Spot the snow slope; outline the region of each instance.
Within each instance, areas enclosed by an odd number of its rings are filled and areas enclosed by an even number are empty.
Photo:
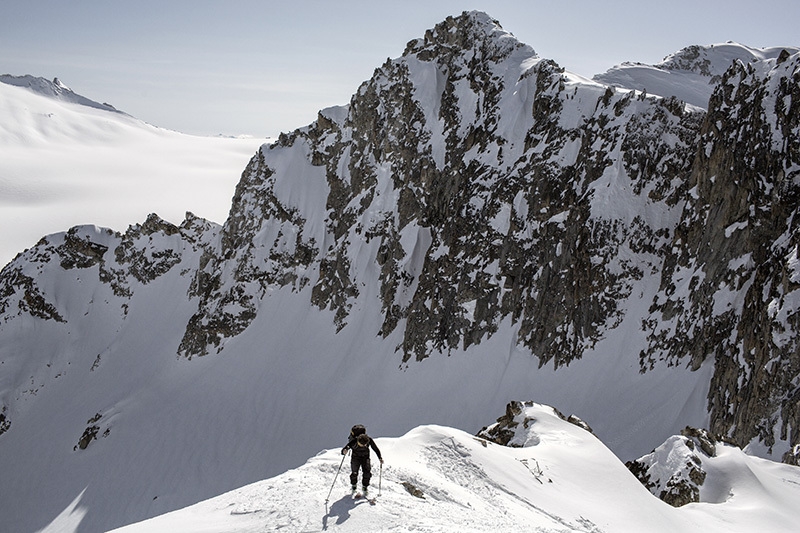
[[[196,137],[154,127],[122,113],[89,106],[89,100],[69,91],[74,98],[63,98],[63,92],[44,95],[45,89],[62,86],[33,77],[15,78],[3,77],[0,88],[0,204],[0,268],[19,252],[35,244],[41,237],[76,225],[88,223],[123,231],[131,224],[143,221],[149,213],[157,212],[161,217],[179,223],[187,210],[218,223],[226,218],[236,182],[249,159],[264,139]],[[8,81],[21,80],[35,88],[10,85]]]
[[[685,425],[705,426],[705,400],[710,364],[698,372],[663,367],[640,375],[636,355],[620,349],[629,339],[633,325],[623,325],[591,355],[559,370],[538,367],[538,360],[514,344],[516,326],[506,323],[488,342],[448,357],[440,354],[404,368],[394,350],[399,338],[396,333],[385,339],[364,332],[376,331],[381,321],[378,302],[369,296],[357,320],[336,334],[331,311],[318,311],[308,303],[310,287],[297,294],[287,287],[269,292],[254,323],[238,337],[226,341],[225,353],[190,360],[176,357],[174,350],[183,335],[183,322],[163,319],[151,309],[163,308],[176,317],[191,313],[191,302],[185,296],[192,278],[181,275],[185,262],[149,284],[133,284],[137,298],[125,304],[106,285],[92,280],[91,269],[64,270],[56,266],[46,275],[63,305],[75,318],[68,325],[45,320],[35,326],[35,336],[23,320],[4,324],[4,343],[0,345],[0,395],[10,407],[11,430],[2,435],[0,500],[7,525],[16,532],[42,529],[74,504],[86,514],[69,531],[101,531],[174,510],[294,468],[322,448],[336,448],[352,423],[363,422],[374,435],[400,435],[421,424],[443,424],[475,433],[511,400],[531,397],[582,417],[621,457],[636,458]],[[114,250],[120,238],[87,226],[79,231]],[[142,235],[136,246],[164,247],[162,241],[177,236]],[[77,447],[83,432],[95,424],[98,436],[84,451]],[[42,354],[46,367],[36,358],[19,356],[26,353]],[[63,234],[49,238],[55,246]]]
[[[795,531],[794,503],[800,495],[800,469],[749,457],[729,447],[712,463],[720,470],[710,473],[706,483],[726,491],[713,501],[674,508],[651,495],[594,435],[560,418],[551,407],[536,404],[526,407],[514,441],[525,447],[506,447],[479,439],[459,430],[438,426],[419,426],[400,438],[376,438],[386,462],[382,470],[374,460],[372,494],[378,494],[376,506],[350,497],[347,486],[348,460],[336,476],[342,458],[338,449],[325,450],[300,467],[187,508],[117,530],[122,533],[293,531],[297,532],[326,531],[356,532],[400,531],[473,532],[498,531],[541,532],[651,532],[702,531],[710,532]]]
[[[655,65],[626,62],[592,78],[597,82],[622,88],[638,90],[665,97],[674,96],[685,102],[706,109],[708,105],[709,98],[721,76],[736,60],[746,64],[777,58],[784,49],[790,54],[798,52],[800,48],[790,46],[782,47],[754,48],[733,42],[703,46],[690,46],[665,57],[663,61]]]

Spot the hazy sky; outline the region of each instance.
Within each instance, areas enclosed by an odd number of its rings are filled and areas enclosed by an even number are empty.
[[[412,0],[385,2],[378,0],[315,1],[197,0],[0,0],[0,73],[58,78],[79,94],[112,105],[154,125],[195,134],[247,134],[264,137],[311,123],[320,108],[347,103],[358,87],[387,58],[401,56],[406,43],[448,16],[474,9],[485,11],[523,42],[532,46],[540,56],[553,59],[570,71],[590,77],[626,60],[653,63],[689,44],[710,44],[732,40],[754,47],[800,45],[800,0],[716,0],[612,1],[568,0],[488,1]]]

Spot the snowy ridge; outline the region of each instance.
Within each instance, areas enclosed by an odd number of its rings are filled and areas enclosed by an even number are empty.
[[[122,113],[109,104],[97,102],[75,93],[57,78],[50,81],[43,78],[28,75],[22,76],[14,76],[6,74],[0,76],[0,83],[4,83],[9,85],[26,88],[38,94],[66,102],[73,103],[89,107],[117,113]]]
[[[593,79],[600,83],[633,90],[643,91],[665,97],[674,96],[689,104],[706,109],[711,94],[724,73],[736,62],[747,64],[755,64],[768,60],[778,58],[784,50],[791,54],[797,53],[800,49],[793,46],[758,48],[752,48],[735,42],[728,42],[705,46],[693,45],[665,57],[663,61],[655,65],[648,65],[640,63],[626,63],[616,66],[604,73],[596,75]]]
[[[442,426],[421,426],[398,438],[376,438],[386,462],[381,471],[375,461],[371,495],[379,495],[375,506],[349,497],[346,463],[336,483],[332,485],[342,459],[339,449],[323,451],[299,468],[166,515],[116,530],[120,533],[175,531],[197,531],[239,533],[260,530],[313,531],[437,531],[444,532],[475,531],[668,532],[698,530],[713,532],[747,532],[755,528],[775,532],[792,531],[793,503],[800,494],[800,470],[755,459],[729,449],[721,451],[705,484],[718,494],[708,503],[673,508],[650,495],[609,450],[590,433],[561,419],[551,407],[528,403],[518,416],[517,447],[503,446]],[[324,504],[326,494],[332,489],[331,504]]]

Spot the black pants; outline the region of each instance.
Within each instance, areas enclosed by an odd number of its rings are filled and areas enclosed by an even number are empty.
[[[369,455],[360,457],[354,454],[351,458],[351,466],[352,472],[350,476],[351,485],[357,485],[359,467],[362,471],[362,483],[363,487],[368,487],[371,479],[371,465]]]

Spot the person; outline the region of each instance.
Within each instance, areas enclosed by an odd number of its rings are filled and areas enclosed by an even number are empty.
[[[383,462],[381,453],[373,439],[368,436],[365,432],[351,431],[350,439],[348,443],[342,450],[343,455],[347,454],[348,450],[352,450],[350,479],[351,483],[351,490],[355,493],[357,486],[359,468],[362,472],[362,488],[364,497],[367,497],[371,476],[370,448],[375,452],[382,466]]]

